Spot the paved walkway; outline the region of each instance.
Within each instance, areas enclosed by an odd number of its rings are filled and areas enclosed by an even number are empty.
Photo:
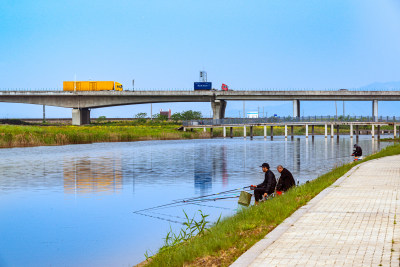
[[[341,178],[333,185],[322,192],[305,206],[298,210],[237,260],[232,266],[353,266],[400,266],[400,156],[392,156],[363,163],[354,168]]]

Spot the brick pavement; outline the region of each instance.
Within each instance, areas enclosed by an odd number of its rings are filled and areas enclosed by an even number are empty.
[[[362,163],[351,170],[330,187],[326,189],[306,205],[297,211],[252,248],[240,257],[232,266],[394,266],[399,267],[400,244],[400,156],[392,156]]]

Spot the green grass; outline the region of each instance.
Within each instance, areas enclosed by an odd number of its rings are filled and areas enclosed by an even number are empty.
[[[100,142],[119,142],[128,141],[151,140],[190,139],[201,138],[209,138],[211,133],[205,133],[199,130],[191,132],[192,131],[185,132],[176,130],[181,126],[174,124],[160,124],[138,125],[130,124],[115,123],[111,124],[97,124],[86,126],[52,126],[0,125],[0,148],[34,146],[55,145],[78,144]]]
[[[299,208],[304,205],[324,189],[328,187],[347,172],[353,167],[363,162],[381,157],[400,154],[400,145],[394,145],[386,148],[375,154],[368,156],[362,161],[355,162],[338,167],[310,182],[290,190],[284,195],[240,211],[232,217],[225,218],[217,225],[210,228],[208,232],[200,237],[193,238],[172,248],[157,254],[148,262],[148,266],[209,266],[213,265],[222,266],[228,266],[253,245],[267,234]]]

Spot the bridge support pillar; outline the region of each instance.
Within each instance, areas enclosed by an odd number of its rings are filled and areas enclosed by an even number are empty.
[[[314,134],[315,130],[315,126],[314,125],[310,126],[312,127],[312,137],[314,140],[314,136],[315,132]]]
[[[334,138],[334,126],[335,125],[331,124],[331,138]]]
[[[294,138],[294,127],[292,124],[291,129],[291,140],[295,139]]]
[[[359,125],[356,125],[356,138],[358,142],[359,136]]]
[[[250,126],[250,138],[253,139],[253,126]]]
[[[396,129],[397,131],[397,126],[395,123],[394,125],[393,138],[396,138],[397,136]]]
[[[224,125],[223,130],[223,136],[225,139],[226,135],[226,128]]]
[[[300,100],[293,100],[293,117],[296,118],[300,117]]]
[[[87,108],[73,108],[72,111],[72,125],[79,125],[90,124],[90,110]]]
[[[214,100],[216,101],[212,101],[211,104],[213,112],[213,119],[222,119],[225,117],[226,101],[222,100]]]
[[[288,134],[287,124],[285,124],[285,140],[286,140],[288,136],[287,132]]]
[[[379,128],[381,128],[379,124],[377,127],[378,128],[377,137],[378,135],[378,140],[380,140],[380,133],[381,129]]]
[[[230,138],[233,138],[233,127],[230,127]]]
[[[350,138],[353,138],[353,124],[350,124]]]
[[[247,130],[246,131],[246,127],[245,125],[243,129],[244,133],[243,131],[244,137],[245,138],[246,138]]]
[[[372,111],[373,119],[376,123],[378,120],[378,100],[373,100],[372,103]]]
[[[337,127],[337,139],[339,139],[340,135],[340,130],[339,132],[340,125],[339,124],[335,127]]]
[[[308,137],[308,126],[306,123],[305,128],[305,133],[307,139]]]
[[[371,134],[372,138],[376,137],[375,136],[375,128],[373,123],[372,125]]]
[[[270,126],[271,138],[272,141],[273,139],[273,126]]]
[[[327,138],[327,124],[325,124],[325,138]]]
[[[267,126],[264,126],[264,137],[266,140],[267,136]]]

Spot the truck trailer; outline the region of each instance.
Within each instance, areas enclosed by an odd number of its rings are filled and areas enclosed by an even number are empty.
[[[124,87],[120,83],[112,81],[75,81],[77,82],[71,81],[64,81],[63,84],[63,90],[66,91],[111,91],[109,90],[122,91]]]

